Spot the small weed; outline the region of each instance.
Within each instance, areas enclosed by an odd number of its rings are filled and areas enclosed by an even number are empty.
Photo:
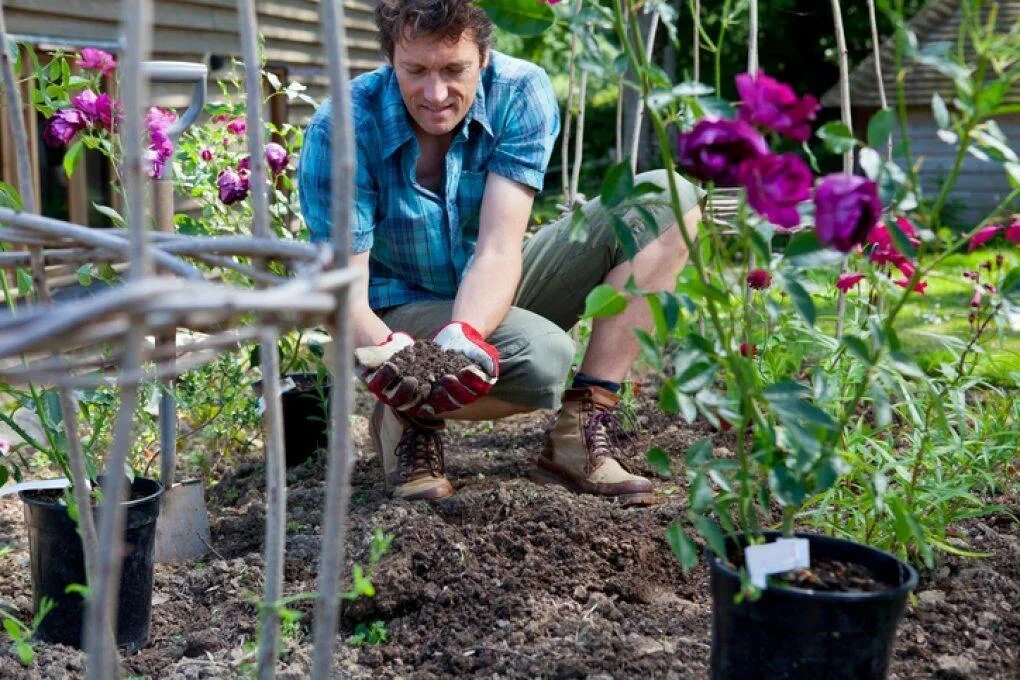
[[[43,598],[38,612],[33,619],[31,626],[25,624],[5,611],[0,609],[0,618],[3,622],[3,626],[12,642],[12,648],[22,665],[27,667],[34,661],[36,653],[30,641],[44,618],[55,607],[55,603],[50,598]]]
[[[355,628],[354,634],[349,637],[347,643],[354,647],[358,647],[366,645],[373,646],[382,644],[386,642],[388,638],[388,634],[385,621],[379,620],[371,622],[371,624],[359,623]]]

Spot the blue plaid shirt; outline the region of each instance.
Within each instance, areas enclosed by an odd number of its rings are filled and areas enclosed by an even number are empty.
[[[352,248],[355,253],[370,251],[369,303],[375,309],[432,299],[453,299],[474,251],[478,237],[480,208],[487,172],[493,172],[539,191],[560,128],[558,107],[548,74],[535,65],[491,50],[488,65],[483,69],[474,102],[452,142],[445,160],[445,191],[441,196],[413,180],[419,147],[392,68],[388,65],[358,77],[351,82],[356,145],[356,200],[352,215]],[[313,242],[330,239],[330,101],[324,101],[306,128],[298,173],[301,205]]]

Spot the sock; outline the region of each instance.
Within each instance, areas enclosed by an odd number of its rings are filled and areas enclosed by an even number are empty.
[[[572,388],[577,389],[581,389],[589,387],[600,387],[615,394],[620,392],[622,385],[619,383],[595,377],[584,373],[578,372],[573,379]]]

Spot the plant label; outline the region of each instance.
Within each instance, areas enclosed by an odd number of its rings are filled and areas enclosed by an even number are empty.
[[[810,566],[809,545],[808,540],[804,538],[780,538],[776,542],[749,546],[745,548],[745,563],[747,567],[750,580],[756,587],[764,589],[767,584],[767,578],[769,574],[786,572],[795,569],[806,568]]]
[[[0,488],[0,497],[17,493],[21,491],[36,490],[64,489],[70,486],[70,481],[65,478],[58,478],[56,479],[29,481],[18,483],[8,484]]]

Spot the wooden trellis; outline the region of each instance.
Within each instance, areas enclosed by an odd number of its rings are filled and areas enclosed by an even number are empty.
[[[127,490],[122,470],[131,444],[131,424],[142,380],[174,377],[248,341],[261,342],[266,438],[267,518],[265,552],[265,579],[258,658],[260,678],[273,677],[276,665],[285,539],[285,488],[281,401],[276,346],[281,330],[316,324],[327,326],[335,340],[330,346],[334,373],[327,473],[327,492],[314,627],[313,678],[329,678],[338,622],[339,579],[344,561],[344,527],[352,460],[348,420],[351,404],[351,335],[347,325],[348,295],[359,273],[348,267],[349,210],[353,197],[353,165],[344,11],[341,0],[321,0],[320,12],[333,100],[332,115],[333,246],[321,247],[273,239],[269,225],[261,97],[248,97],[247,116],[253,211],[252,237],[198,237],[148,232],[147,187],[141,141],[148,84],[142,65],[149,57],[152,31],[152,0],[123,0],[122,13],[123,172],[127,229],[92,230],[86,226],[39,216],[30,185],[28,138],[22,117],[10,115],[19,162],[18,177],[25,210],[0,209],[0,240],[28,250],[0,253],[0,269],[31,268],[37,297],[30,307],[0,318],[0,379],[10,382],[43,381],[57,385],[67,424],[77,423],[74,389],[96,383],[96,368],[114,372],[121,394],[112,448],[106,460],[105,498],[124,498]],[[88,678],[105,679],[118,675],[117,655],[113,632],[125,515],[122,503],[102,503],[97,527],[93,523],[81,444],[74,427],[67,427],[69,455],[90,587],[84,630]],[[85,301],[54,303],[48,294],[46,265],[89,262],[128,263],[126,281]],[[258,28],[253,0],[237,0],[248,93],[262,92],[257,47]],[[256,281],[258,291],[209,282],[192,262],[235,269]],[[21,100],[6,49],[2,54],[5,102],[11,112],[21,111]],[[161,337],[181,327],[210,333],[201,341],[183,345],[147,343],[146,337]],[[287,280],[269,271],[269,263],[282,263],[295,275]],[[0,44],[7,45],[6,23],[0,1]]]

